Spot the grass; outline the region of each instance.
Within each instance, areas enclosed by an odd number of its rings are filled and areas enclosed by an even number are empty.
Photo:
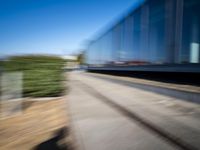
[[[2,62],[3,66],[3,70],[6,72],[10,72],[19,71],[23,72],[23,96],[26,97],[51,97],[58,96],[62,95],[65,88],[63,81],[65,79],[63,73],[63,67],[65,63],[66,62],[62,59],[58,57],[50,56],[19,56],[15,57],[11,57],[8,61],[4,61]]]

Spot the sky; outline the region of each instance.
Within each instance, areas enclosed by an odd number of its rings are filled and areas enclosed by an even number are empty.
[[[0,0],[0,56],[8,55],[31,54],[51,54],[64,55],[76,53],[76,52],[85,48],[88,41],[92,40],[93,37],[101,30],[109,25],[113,21],[120,17],[119,16],[125,12],[141,0]]]

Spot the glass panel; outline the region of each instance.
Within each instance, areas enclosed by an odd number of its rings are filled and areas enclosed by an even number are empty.
[[[90,55],[92,48],[91,43],[90,43],[87,50],[86,55],[86,59],[87,63],[86,61],[87,64],[91,64],[91,53]]]
[[[133,20],[132,16],[130,16],[126,18],[123,24],[123,36],[122,41],[123,39],[122,44],[122,52],[121,52],[123,57],[122,57],[123,59],[121,60],[128,62],[132,61],[133,59],[133,47],[132,43],[133,39]]]
[[[141,34],[140,41],[140,60],[142,64],[148,64],[150,63],[149,52],[149,6],[147,3],[145,4],[141,7],[141,31],[140,36]]]
[[[141,60],[140,57],[141,59],[140,54],[140,39],[141,27],[140,29],[141,25],[141,13],[140,9],[139,9],[135,11],[133,15],[133,57],[134,61],[139,61]]]
[[[150,12],[150,18],[149,40],[150,59],[152,63],[156,63],[160,64],[165,63],[167,58],[166,57],[167,55],[165,45],[165,24],[165,0],[151,0],[150,2],[149,0]]]
[[[105,55],[104,57],[105,61],[106,64],[110,64],[113,60],[112,55],[113,54],[112,47],[112,34],[113,33],[109,32],[105,35],[104,43]]]
[[[184,0],[183,19],[182,39],[182,46],[180,54],[181,63],[199,63],[200,61],[199,53],[200,49],[199,50],[200,38],[200,1],[198,0]]]
[[[113,47],[114,55],[113,53],[114,59],[114,61],[120,61],[120,57],[121,45],[121,26],[119,23],[118,25],[114,27],[113,32]]]
[[[91,47],[89,51],[89,62],[92,62],[90,63],[96,65],[100,63],[99,53],[100,53],[98,46],[98,41],[97,43],[96,41],[92,43],[90,47]]]

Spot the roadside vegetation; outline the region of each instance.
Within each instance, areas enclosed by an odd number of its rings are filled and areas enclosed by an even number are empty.
[[[65,79],[63,72],[63,69],[65,62],[62,58],[53,56],[15,56],[17,57],[12,57],[7,60],[8,61],[3,61],[3,69],[6,73],[7,72],[19,71],[23,73],[23,96],[26,97],[50,97],[61,96],[63,93],[65,89],[63,82]]]

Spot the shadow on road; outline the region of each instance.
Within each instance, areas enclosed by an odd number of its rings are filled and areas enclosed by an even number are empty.
[[[34,148],[34,150],[71,150],[70,145],[67,145],[66,142],[66,138],[69,134],[69,129],[66,127],[64,127],[60,129],[55,133],[55,136],[48,140],[41,143]]]
[[[26,110],[32,106],[35,102],[33,101],[25,101],[21,104],[24,104],[22,106],[23,110]]]

